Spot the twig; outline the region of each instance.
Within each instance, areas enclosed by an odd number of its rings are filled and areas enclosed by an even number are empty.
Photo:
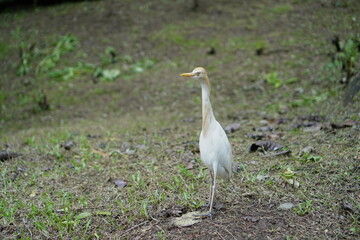
[[[220,234],[219,232],[215,232],[224,240],[225,240]]]
[[[225,230],[236,240],[237,240],[237,239],[226,227]]]
[[[149,221],[145,221],[132,227],[127,230],[121,235],[120,234],[120,238],[124,236],[129,232],[136,228],[141,226],[147,223]]]
[[[26,227],[30,233],[31,239],[32,237],[32,232],[25,221],[25,219],[23,219],[23,222]]]

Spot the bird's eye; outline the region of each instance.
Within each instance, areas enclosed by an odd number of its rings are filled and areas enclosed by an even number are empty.
[[[197,71],[196,76],[200,76],[200,74],[202,73],[198,72]]]

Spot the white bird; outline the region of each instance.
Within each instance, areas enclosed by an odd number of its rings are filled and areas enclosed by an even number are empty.
[[[213,203],[216,186],[216,177],[218,176],[228,181],[230,180],[232,169],[232,150],[227,136],[224,130],[220,124],[215,118],[210,100],[210,83],[205,69],[201,67],[197,67],[190,73],[184,73],[179,76],[190,77],[200,82],[202,90],[202,129],[199,140],[200,154],[203,163],[209,168],[212,180],[212,184],[210,190],[210,208],[207,216],[212,216],[213,212]]]

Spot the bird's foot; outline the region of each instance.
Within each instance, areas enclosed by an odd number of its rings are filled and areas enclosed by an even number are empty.
[[[202,212],[204,213],[194,215],[195,219],[199,219],[212,218],[212,217],[214,214],[214,212],[212,211],[208,211],[206,212]]]

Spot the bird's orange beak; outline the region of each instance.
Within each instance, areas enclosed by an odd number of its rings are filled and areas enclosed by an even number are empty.
[[[180,76],[187,77],[192,77],[195,75],[192,73],[183,73],[181,74],[180,75]]]

